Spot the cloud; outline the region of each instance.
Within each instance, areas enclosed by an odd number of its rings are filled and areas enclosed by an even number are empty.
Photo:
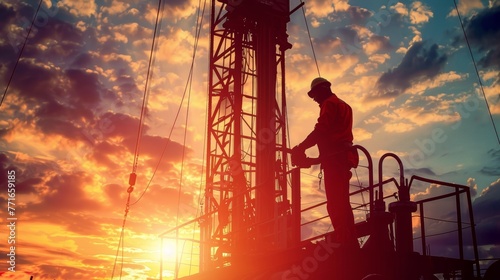
[[[94,0],[86,1],[88,0],[63,0],[59,2],[58,1],[58,6],[68,10],[69,12],[75,16],[80,17],[78,16],[88,17],[95,16],[97,8],[96,4]]]
[[[484,7],[481,1],[482,0],[460,0],[457,5],[459,12],[461,16],[466,16],[468,15],[475,10],[480,9]],[[457,16],[456,10],[454,6],[453,7],[453,8],[448,15],[449,16]]]
[[[345,0],[337,0],[333,1],[325,0],[315,0],[307,3],[306,6],[307,10],[307,14],[311,14],[315,18],[323,18],[334,12],[346,11],[350,6]]]
[[[93,73],[86,72],[81,70],[69,69],[65,73],[70,83],[70,87],[68,91],[71,93],[75,103],[87,107],[94,107],[99,103],[100,99],[100,90],[101,90],[97,75]]]
[[[111,27],[111,30],[115,37],[119,34],[119,36],[124,38],[125,43],[129,42],[134,43],[144,39],[151,40],[152,34],[152,30],[139,25],[137,22],[132,22],[130,23],[126,23],[114,26]]]
[[[10,90],[15,92],[16,90],[19,92],[19,96],[22,100],[24,102],[43,104],[60,98],[63,96],[63,91],[59,82],[58,75],[51,69],[43,66],[42,64],[21,60],[18,65],[18,73],[23,73],[23,75],[17,75],[12,81]],[[36,108],[35,104],[31,105]],[[39,90],[43,88],[43,91]]]
[[[116,0],[112,0],[110,3],[110,6],[105,6],[101,8],[102,11],[111,15],[121,14],[126,12],[129,9],[130,5],[128,3]]]
[[[429,21],[430,18],[433,17],[433,13],[430,9],[429,7],[425,6],[422,2],[418,1],[414,1],[416,2],[413,2],[411,8],[409,12],[410,22],[413,24],[421,24]]]
[[[164,227],[173,227],[182,220],[186,221],[190,219],[194,219],[198,209],[198,208],[192,205],[197,205],[196,196],[188,191],[188,185],[180,186],[179,181],[172,179],[167,186],[152,185],[142,199],[144,200],[134,207],[136,215],[140,217],[148,217],[152,215],[158,215],[166,217],[176,217],[177,221],[173,220],[164,220],[165,224]],[[155,234],[155,232],[151,230],[150,234]]]
[[[87,191],[88,187],[94,184],[94,178],[87,174],[80,172],[65,172],[54,161],[45,161],[27,156],[21,155],[14,157],[10,154],[0,154],[0,159],[2,175],[7,174],[7,170],[14,170],[16,178],[16,198],[23,202],[16,205],[23,220],[27,222],[37,222],[56,223],[69,231],[85,235],[98,235],[103,233],[100,229],[99,222],[87,213],[95,211],[100,211],[104,208],[98,199],[90,197]]]
[[[49,135],[59,135],[74,141],[79,140],[85,140],[83,136],[84,126],[84,122],[92,122],[94,119],[94,112],[101,100],[101,96],[103,89],[98,79],[97,75],[79,70],[68,70],[63,73],[61,72],[49,70],[38,64],[26,63],[20,63],[19,68],[24,74],[15,79],[12,89],[19,92],[19,101],[11,102],[6,106],[22,106],[27,105],[33,109],[17,112],[25,121],[24,125],[28,126],[33,125],[39,131]]]
[[[381,124],[385,132],[396,133],[405,133],[430,124],[439,123],[446,123],[450,124],[460,120],[460,115],[455,112],[455,107],[456,102],[461,101],[460,97],[446,94],[428,95],[424,94],[425,90],[434,88],[441,83],[431,83],[430,85],[424,86],[418,84],[413,86],[411,93],[404,103],[398,105],[398,107],[390,107],[378,114],[378,117],[372,117],[364,122],[367,124]],[[419,91],[414,91],[413,88],[420,89]]]
[[[372,55],[379,52],[384,52],[384,53],[392,49],[394,49],[393,48],[388,37],[385,36],[373,35],[368,40],[363,46],[364,49],[367,55]]]
[[[163,2],[162,10],[163,12],[163,18],[168,17],[170,22],[177,23],[181,20],[189,17],[196,13],[196,10],[198,6],[198,2],[191,0],[175,0],[171,1],[167,1]],[[154,2],[147,2],[147,4],[139,3],[139,10],[144,11],[143,16],[149,23],[154,24],[157,16],[158,3]],[[135,8],[129,9],[129,13],[134,14],[138,14]]]
[[[353,48],[361,49],[360,40],[357,30],[352,26],[344,26],[346,27],[335,28],[330,30],[325,36],[314,39],[316,43],[320,52],[325,53],[331,52],[331,50],[335,48],[340,46],[340,42],[342,44],[341,48],[349,50]]]
[[[375,62],[379,64],[383,64],[384,62],[390,58],[391,57],[387,54],[374,54],[369,56],[369,60]]]
[[[474,178],[468,178],[467,181],[467,188],[468,186],[471,194],[471,198],[472,198],[476,197],[478,189],[478,187]]]
[[[362,7],[351,6],[347,9],[347,13],[348,13],[352,23],[356,25],[362,25],[366,24],[366,22],[373,14],[372,12]]]
[[[492,183],[482,191],[479,197],[474,201],[473,205],[475,221],[477,224],[476,231],[478,239],[479,245],[498,245],[497,237],[500,235],[500,224],[497,222],[500,218],[500,178],[498,180]]]
[[[487,151],[487,156],[485,159],[485,166],[481,168],[480,172],[485,175],[490,176],[500,176],[500,170],[498,167],[500,164],[500,150],[492,150],[494,149]]]
[[[70,66],[70,67],[74,69],[88,69],[93,64],[94,58],[90,53],[81,53],[77,55],[76,56]]]
[[[120,167],[119,163],[115,160],[119,155],[125,156],[123,152],[125,151],[124,147],[107,141],[103,141],[95,144],[91,153],[88,157],[100,166],[105,167],[109,170],[116,169]]]
[[[414,169],[406,169],[404,170],[405,174],[411,174],[412,176],[415,175],[423,177],[431,178],[436,176],[436,173],[430,168],[418,168]]]
[[[0,179],[7,183],[7,177],[8,171],[14,171],[16,178],[16,193],[23,195],[31,195],[36,194],[38,186],[43,184],[43,177],[48,172],[58,168],[57,164],[49,160],[33,157],[21,153],[5,152],[0,154],[0,171],[2,172],[0,175]]]
[[[66,174],[54,175],[47,180],[45,186],[48,187],[47,191],[43,190],[39,190],[38,196],[43,200],[40,202],[28,203],[26,211],[37,213],[73,212],[91,209],[99,210],[101,207],[97,201],[87,196],[84,189],[89,185],[93,183],[92,177],[83,173],[70,173]]]
[[[389,8],[393,10],[397,13],[403,16],[407,16],[409,13],[408,9],[404,3],[399,2]]]
[[[354,129],[353,127],[353,132],[354,138],[356,143],[358,143],[365,140],[371,139],[373,134],[365,129],[356,127]]]
[[[40,279],[54,279],[53,277],[57,277],[57,279],[70,279],[80,280],[96,278],[107,277],[105,271],[95,268],[90,269],[86,268],[77,268],[69,266],[61,265],[49,265],[45,264],[43,265],[39,265],[32,275],[36,277]],[[39,277],[44,277],[40,278]]]
[[[413,83],[423,80],[429,79],[431,80],[437,76],[444,66],[447,60],[447,56],[445,54],[441,55],[438,52],[438,45],[434,44],[428,49],[424,47],[424,42],[416,42],[409,49],[398,66],[389,70],[381,75],[377,82],[377,87],[381,96],[390,97],[394,97],[403,93],[412,86]]]
[[[166,31],[167,34],[158,38],[158,51],[156,57],[157,60],[161,62],[169,62],[175,64],[186,64],[192,60],[192,52],[184,51],[194,48],[192,47],[194,40],[191,32],[184,30],[176,28],[171,28]],[[173,52],[177,55],[172,56]]]
[[[477,48],[481,52],[486,55],[480,59],[478,63],[482,66],[486,68],[500,69],[500,42],[498,39],[500,36],[500,23],[498,19],[500,16],[500,5],[497,5],[491,8],[482,10],[481,12],[471,17],[465,24],[465,30],[469,41],[472,46]],[[462,35],[459,40],[463,42]]]

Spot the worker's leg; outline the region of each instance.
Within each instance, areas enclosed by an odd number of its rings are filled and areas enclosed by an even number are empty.
[[[349,166],[346,166],[345,161],[340,161],[342,157],[337,157],[329,162],[328,166],[323,163],[325,183],[325,190],[327,197],[327,208],[335,233],[336,241],[340,243],[336,256],[334,264],[336,267],[336,279],[350,280],[359,279],[356,273],[359,262],[358,255],[359,244],[355,235],[354,222],[354,218],[350,203],[349,190],[349,182],[352,175]]]
[[[355,233],[354,224],[354,218],[350,203],[349,190],[349,182],[352,175],[349,166],[343,158],[348,156],[342,153],[337,155],[334,159],[329,160],[323,164],[325,180],[325,190],[327,198],[327,209],[339,243],[343,244],[350,247],[352,246],[359,247]]]

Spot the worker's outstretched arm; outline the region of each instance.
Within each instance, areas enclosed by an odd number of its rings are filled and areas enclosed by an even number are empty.
[[[297,146],[300,150],[304,150],[304,151],[310,148],[318,143],[318,131],[316,128]]]

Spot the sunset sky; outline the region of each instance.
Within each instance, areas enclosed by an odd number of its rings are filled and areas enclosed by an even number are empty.
[[[111,279],[127,199],[128,177],[132,169],[146,75],[158,3],[154,1],[84,0],[44,0],[27,43],[0,108],[0,180],[1,184],[0,277],[6,279]],[[304,139],[316,121],[319,107],[306,96],[312,79],[320,75],[331,81],[333,91],[353,107],[355,143],[367,148],[376,162],[384,153],[393,152],[403,159],[406,177],[417,175],[471,187],[480,258],[500,258],[500,141],[494,127],[500,126],[500,1],[456,0],[483,87],[480,85],[453,0],[387,1],[308,0],[304,8],[320,72],[317,71],[302,10],[294,12],[287,27],[290,42],[293,46],[286,54],[287,96],[290,140],[292,147]],[[121,254],[113,275],[127,279],[160,279],[159,255],[164,256],[164,279],[172,279],[175,242],[167,238],[161,253],[159,234],[195,218],[199,211],[204,185],[204,150],[206,123],[210,2],[190,0],[165,1],[160,27],[137,171],[137,179],[126,224],[122,269]],[[0,91],[4,94],[39,1],[1,0],[0,5]],[[7,272],[10,247],[8,243],[8,171],[15,171],[16,272]],[[318,169],[303,170],[303,208],[325,198],[316,178]],[[413,199],[421,199],[446,192],[443,186],[420,183],[411,190]],[[188,82],[199,14],[204,16],[194,63],[192,83]],[[438,237],[431,242],[431,252],[447,251],[450,255],[457,252]],[[443,205],[434,205],[427,214],[437,219],[451,214]],[[386,176],[399,176],[394,164],[388,164]],[[300,4],[300,0],[290,0],[291,9]],[[319,229],[303,230],[303,236]],[[435,223],[436,231],[444,224]],[[159,162],[164,146],[165,154]]]

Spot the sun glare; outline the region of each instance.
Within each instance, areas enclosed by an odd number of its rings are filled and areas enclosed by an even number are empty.
[[[199,271],[199,243],[186,239],[181,239],[177,241],[173,238],[164,238],[161,242],[161,271],[162,275],[168,279],[168,274],[172,273],[178,277],[182,277],[190,275]]]
[[[162,243],[162,247],[161,250],[163,262],[174,263],[176,262],[177,245],[175,240],[171,239],[163,239]]]

